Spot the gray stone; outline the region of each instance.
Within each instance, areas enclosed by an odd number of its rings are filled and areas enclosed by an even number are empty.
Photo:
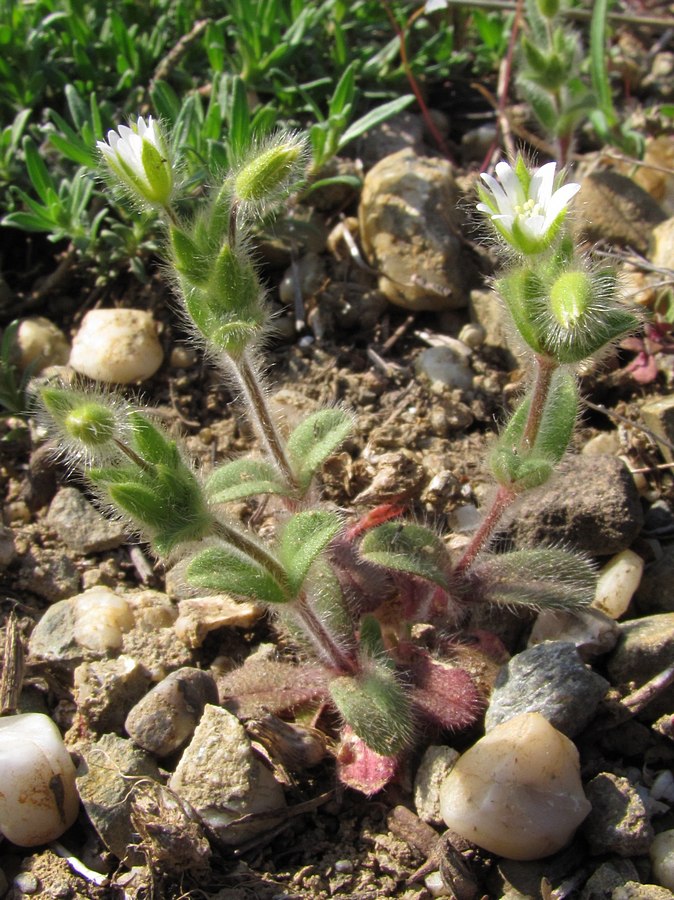
[[[606,681],[583,664],[574,645],[570,643],[555,641],[540,644],[518,654],[502,667],[497,677],[486,714],[485,725],[487,731],[521,713],[539,712],[556,728],[569,737],[579,734],[592,719],[600,702],[609,686]]]
[[[583,179],[580,190],[574,202],[575,217],[572,226],[576,238],[593,243],[603,240],[620,246],[629,247],[642,254],[646,253],[654,227],[666,219],[666,215],[656,201],[642,188],[629,178],[614,171],[595,171]]]
[[[383,158],[365,177],[359,212],[360,229],[364,249],[372,265],[380,272],[379,287],[392,303],[408,309],[438,311],[466,306],[469,266],[460,236],[464,223],[457,206],[460,196],[451,164],[443,159],[421,157],[409,148]]]
[[[598,855],[614,853],[622,857],[630,857],[647,853],[654,836],[645,806],[636,789],[628,779],[609,773],[600,773],[585,786],[585,793],[592,806],[591,812],[582,826],[582,830],[588,842],[591,853]]]
[[[361,140],[359,150],[359,156],[365,168],[369,169],[385,157],[406,150],[419,154],[423,153],[423,122],[420,116],[408,111],[404,111],[368,131]]]
[[[674,396],[670,395],[655,399],[643,404],[641,408],[641,415],[645,425],[659,437],[663,438],[670,443],[674,443]],[[660,443],[659,446],[666,460],[671,462],[674,458],[671,448],[664,443]]]
[[[560,641],[573,644],[584,662],[611,651],[616,646],[620,633],[619,625],[613,620],[597,609],[586,608],[572,611],[545,609],[540,612],[532,629],[528,644],[534,646],[546,641]]]
[[[674,612],[674,545],[666,545],[660,558],[649,564],[645,568],[640,585],[635,595],[634,600],[636,607],[642,615],[646,615],[659,613]]]
[[[21,559],[21,565],[19,575],[19,581],[21,588],[35,594],[50,603],[54,603],[79,592],[81,583],[81,576],[73,561],[65,553],[62,547],[55,549],[50,549],[34,546]]]
[[[198,669],[185,667],[171,673],[142,698],[130,711],[125,722],[126,731],[135,743],[147,751],[161,757],[172,753],[188,740],[194,731],[207,703],[218,704],[218,692],[215,682],[210,674]]]
[[[608,674],[613,684],[628,693],[635,685],[637,689],[671,665],[674,658],[674,612],[649,616],[621,623],[621,638],[615,650],[608,660],[607,667]],[[674,684],[667,688],[645,708],[641,715],[651,721],[662,715],[671,713],[674,708]]]
[[[578,900],[606,900],[614,889],[639,878],[638,872],[631,860],[617,858],[600,865],[586,882]]]
[[[541,489],[529,492],[515,508],[506,520],[505,535],[521,547],[536,547],[542,544],[562,544],[594,556],[612,555],[626,549],[639,534],[643,521],[643,513],[638,492],[633,479],[623,462],[615,458],[602,456],[590,457],[576,456]]]
[[[192,738],[169,782],[169,788],[189,803],[225,844],[235,845],[243,842],[278,823],[278,817],[272,814],[284,809],[286,804],[283,791],[271,772],[255,754],[244,729],[237,717],[217,706],[207,705]],[[251,813],[270,813],[269,818],[262,816],[248,823],[237,825],[234,821]]]
[[[414,784],[414,801],[417,814],[423,821],[433,825],[442,826],[443,821],[440,809],[440,787],[459,756],[458,752],[450,747],[430,745],[425,751],[415,777]]]
[[[4,569],[13,562],[17,553],[14,541],[13,533],[11,529],[4,526],[0,525],[0,569]]]
[[[160,774],[155,761],[131,742],[113,734],[107,734],[95,743],[80,748],[82,759],[78,772],[78,790],[88,816],[101,839],[111,852],[128,866],[145,864],[145,857],[131,846],[137,841],[131,821],[131,815],[135,783],[147,779],[160,781]]]
[[[121,546],[127,539],[126,532],[119,521],[108,519],[101,515],[78,489],[66,487],[58,491],[50,506],[46,522],[57,534],[60,540],[77,553],[86,554],[100,552]]]
[[[146,692],[149,685],[149,678],[140,665],[135,661],[125,656],[120,656],[114,659],[106,659],[86,661],[79,665],[73,675],[74,692],[78,713],[78,726],[94,734],[121,732],[127,714]]]

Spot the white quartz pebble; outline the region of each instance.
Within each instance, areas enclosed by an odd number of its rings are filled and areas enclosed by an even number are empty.
[[[163,360],[163,351],[157,335],[157,326],[151,314],[145,310],[121,309],[95,309],[86,314],[74,338],[69,363],[76,372],[107,383],[127,384],[149,378],[158,370]]]
[[[23,371],[30,369],[31,374],[36,374],[49,366],[64,365],[68,362],[70,346],[65,335],[55,324],[45,317],[37,316],[21,320],[16,333],[14,342],[18,358],[18,366]]]
[[[669,830],[659,833],[654,839],[649,850],[654,877],[657,884],[670,890],[674,891],[674,830]]]
[[[616,621],[627,611],[632,597],[639,585],[644,567],[644,560],[631,550],[625,550],[611,558],[600,571],[594,599],[591,606],[601,611]]]
[[[122,648],[123,634],[134,626],[133,612],[124,598],[116,594],[106,587],[101,586],[91,588],[72,599],[74,616],[74,637],[79,645],[98,652],[105,652]]]
[[[575,745],[555,728],[539,713],[523,713],[493,728],[458,760],[441,787],[440,804],[443,818],[448,827],[464,838],[497,855],[516,860],[533,860],[545,857],[561,849],[568,843],[576,829],[590,811],[590,804],[583,792],[579,771],[579,758]]]
[[[35,846],[57,839],[74,823],[78,813],[79,799],[75,784],[75,769],[56,724],[47,715],[32,713],[0,718],[0,833],[17,845],[27,847]]]

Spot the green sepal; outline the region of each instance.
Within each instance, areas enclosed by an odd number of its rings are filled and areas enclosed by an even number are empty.
[[[328,457],[332,455],[348,436],[353,426],[352,418],[340,408],[329,408],[315,412],[309,416],[294,429],[287,441],[287,452],[300,490],[303,494],[309,487],[313,478]]]
[[[242,252],[233,249],[226,242],[221,248],[214,261],[210,282],[209,296],[210,300],[209,305],[216,317],[224,317],[234,312],[239,314],[257,306],[260,298],[260,284],[254,267]]]
[[[373,751],[384,756],[392,756],[402,751],[410,742],[413,732],[412,714],[409,701],[395,673],[385,666],[373,664],[361,675],[354,677],[343,676],[330,681],[329,688],[331,698],[346,722],[363,742]]]
[[[291,593],[295,597],[299,594],[311,567],[343,527],[340,516],[335,512],[323,510],[307,510],[295,514],[284,526],[278,548],[279,559],[286,572]]]
[[[189,284],[202,287],[207,284],[210,276],[210,262],[195,241],[182,230],[172,225],[170,229],[170,239],[173,264],[176,270]]]
[[[250,459],[239,459],[227,463],[217,468],[206,481],[204,489],[209,501],[213,503],[224,503],[257,495],[268,494],[289,495],[289,489],[276,468],[270,463],[264,460]]]
[[[189,564],[186,571],[186,580],[192,585],[220,593],[229,594],[264,603],[275,604],[284,604],[290,599],[283,586],[259,563],[235,549],[223,546],[213,546],[199,553]]]
[[[360,545],[360,555],[367,561],[387,568],[417,576],[437,584],[444,588],[448,587],[447,573],[449,566],[448,554],[444,543],[432,532],[418,525],[389,522],[367,531]]]
[[[589,358],[610,344],[626,336],[638,327],[639,319],[627,309],[609,308],[594,314],[590,313],[591,319],[587,324],[581,323],[574,329],[565,334],[557,333],[555,344],[548,353],[562,364],[574,364]]]
[[[133,450],[148,464],[163,464],[167,466],[182,466],[183,464],[175,441],[169,439],[144,416],[136,412],[131,412],[127,418],[131,429]]]
[[[471,575],[479,586],[481,600],[505,606],[523,606],[536,609],[550,609],[567,610],[590,605],[595,595],[597,577],[595,567],[583,556],[559,548],[545,548],[517,551],[503,554],[481,557],[471,571]]]
[[[524,435],[530,411],[531,396],[525,397],[513,414],[499,438],[497,445],[490,455],[491,470],[498,482],[517,491],[532,489],[545,483],[551,475],[555,464],[560,461],[567,449],[577,420],[579,399],[576,379],[572,373],[558,369],[553,374],[544,409],[540,419],[536,436],[532,447],[525,446]]]
[[[141,161],[150,190],[145,192],[147,199],[164,206],[169,203],[173,186],[171,168],[167,159],[163,157],[157,148],[149,140],[142,140]]]
[[[497,288],[503,299],[523,340],[538,354],[545,355],[541,322],[541,314],[545,312],[546,301],[544,282],[529,268],[515,270],[497,281]]]

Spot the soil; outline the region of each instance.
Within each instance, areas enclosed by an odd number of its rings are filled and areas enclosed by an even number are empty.
[[[357,413],[355,436],[326,465],[322,476],[325,496],[341,507],[363,512],[382,502],[402,499],[411,517],[449,532],[455,509],[473,501],[479,506],[489,483],[484,463],[488,443],[524,376],[497,348],[480,347],[474,352],[475,390],[469,393],[433,387],[415,374],[414,361],[428,343],[422,336],[448,330],[434,313],[415,314],[389,306],[369,331],[337,331],[317,340],[309,333],[271,342],[267,357],[270,381],[288,422],[315,406],[337,403]],[[147,866],[129,872],[106,853],[84,814],[61,842],[93,868],[102,863],[110,873],[110,883],[101,886],[77,872],[52,849],[22,850],[6,843],[0,846],[0,864],[12,888],[11,897],[78,898],[176,898],[321,900],[328,898],[423,900],[432,896],[422,879],[439,868],[448,881],[461,865],[454,844],[410,814],[413,759],[398,780],[371,800],[336,784],[333,762],[294,775],[288,791],[289,817],[240,853],[216,845],[208,872],[169,873],[149,851]],[[47,459],[21,422],[9,419],[2,426],[7,435],[16,426],[14,438],[0,443],[0,479],[5,523],[12,531],[19,556],[4,573],[0,609],[3,619],[14,610],[25,642],[49,602],[72,593],[71,580],[54,572],[58,561],[70,560],[79,585],[108,584],[120,589],[163,588],[164,572],[144,546],[133,543],[91,556],[77,555],[60,543],[45,521],[49,503],[60,483],[85,487]],[[199,361],[183,370],[165,364],[155,377],[142,385],[142,395],[182,437],[191,455],[204,465],[249,450],[254,444],[216,370]],[[582,385],[585,398],[608,408],[608,414],[588,409],[573,441],[576,452],[594,435],[618,428],[621,451],[634,469],[645,469],[647,501],[674,502],[674,486],[669,470],[655,468],[663,458],[639,425],[639,409],[646,397],[666,396],[672,379],[665,365],[653,384],[640,386],[621,370],[631,354],[617,354],[600,370],[587,374]],[[85,278],[73,273],[52,292],[41,312],[71,335],[91,305],[149,308],[161,324],[167,361],[173,349],[188,342],[159,272],[144,287],[130,280],[94,290]],[[228,641],[228,654],[245,656],[257,644],[276,640],[272,624],[265,620],[246,632],[210,637],[198,651],[196,664],[207,669]],[[76,715],[69,684],[50,682],[48,673],[28,668],[25,680],[65,731]],[[455,878],[456,897],[501,896],[497,861],[474,850],[465,852],[479,885],[472,894]],[[273,510],[251,503],[240,505],[239,514],[262,531],[273,526]],[[553,895],[543,879],[535,892],[507,896],[579,897],[560,877]],[[584,763],[601,772],[599,742],[584,745]],[[585,878],[598,865],[575,846]],[[456,421],[438,420],[439,405],[459,410]],[[453,335],[468,318],[464,312],[453,313]],[[478,735],[472,734],[451,741],[460,750]],[[52,581],[52,597],[36,575],[41,571]],[[29,299],[35,286],[24,279],[20,295]],[[25,555],[33,556],[33,576],[26,575]],[[634,754],[628,764],[640,768],[646,762]],[[431,483],[438,472],[448,473],[442,481]],[[273,288],[280,271],[269,271]]]

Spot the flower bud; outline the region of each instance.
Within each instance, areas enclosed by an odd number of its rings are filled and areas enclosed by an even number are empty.
[[[92,402],[85,402],[71,410],[64,419],[64,427],[69,434],[84,445],[92,448],[101,446],[112,440],[115,435],[116,427],[115,417],[110,410],[100,403]]]
[[[559,0],[537,0],[537,6],[540,14],[546,18],[551,20],[558,14],[560,6]]]
[[[586,273],[573,271],[561,274],[553,284],[550,290],[550,308],[559,325],[566,329],[571,329],[582,323],[583,318],[591,307],[593,291],[590,277]]]
[[[300,174],[305,148],[304,141],[297,136],[290,134],[281,134],[275,138],[265,147],[260,148],[247,159],[233,177],[233,188],[235,197],[240,202],[255,204],[262,204],[272,202],[289,189],[294,181]]]

